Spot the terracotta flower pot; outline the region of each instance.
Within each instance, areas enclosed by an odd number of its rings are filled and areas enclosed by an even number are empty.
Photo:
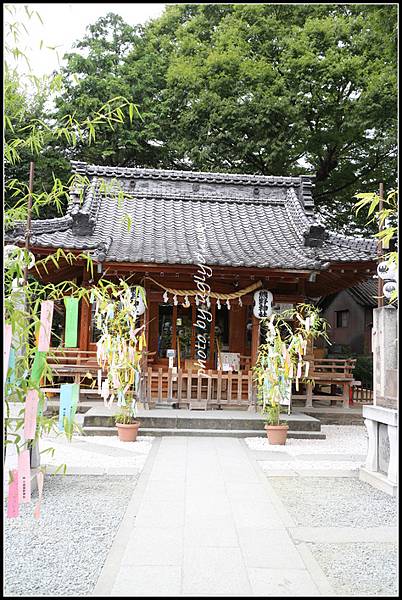
[[[132,442],[136,441],[137,436],[140,423],[138,420],[137,422],[130,424],[124,424],[116,423],[116,425],[118,430],[118,434],[120,441],[127,442]]]
[[[265,425],[265,428],[270,445],[285,445],[287,437],[288,425]]]

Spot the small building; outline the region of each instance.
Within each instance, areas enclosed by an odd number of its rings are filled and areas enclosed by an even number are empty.
[[[330,328],[328,332],[331,343],[330,352],[336,354],[370,355],[372,351],[372,345],[373,309],[377,307],[378,287],[377,280],[371,278],[339,292],[326,296],[319,301],[318,305],[322,311],[322,316],[328,321]]]
[[[315,221],[312,195],[313,182],[310,176],[282,177],[99,166],[73,161],[73,171],[82,178],[73,187],[65,217],[32,221],[30,248],[39,259],[61,248],[77,254],[84,250],[91,253],[98,266],[92,281],[83,261],[71,264],[63,263],[59,270],[49,263],[48,272],[40,271],[42,281],[76,280],[79,285],[92,286],[103,274],[112,279],[130,276],[130,281],[146,288],[147,308],[145,315],[147,350],[144,368],[145,395],[150,400],[163,397],[190,405],[202,401],[209,405],[243,405],[251,402],[252,386],[251,368],[255,363],[260,340],[259,321],[253,314],[253,294],[258,289],[271,290],[276,308],[340,292],[369,277],[375,271],[376,241],[350,237],[329,231]],[[205,278],[213,293],[210,304],[211,322],[207,335],[206,364],[210,378],[199,377],[195,366],[197,303],[193,293],[196,288],[195,278],[200,263],[206,265],[213,275]],[[96,351],[96,333],[93,323],[91,307],[84,302],[80,308],[79,351]],[[21,223],[5,238],[16,243],[24,243],[25,224]],[[167,350],[174,355],[173,365],[177,371],[172,378]],[[237,367],[225,369],[225,359],[235,361]]]

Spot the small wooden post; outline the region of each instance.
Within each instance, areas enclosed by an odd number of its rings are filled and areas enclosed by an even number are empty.
[[[383,288],[383,280],[378,276],[378,307],[384,307]],[[384,191],[384,187],[383,183],[379,183],[379,212],[381,212],[383,208]],[[381,259],[382,253],[382,243],[380,239],[378,242],[378,254]],[[383,227],[379,221],[379,231],[381,231]]]
[[[257,359],[259,343],[260,327],[260,323],[257,317],[256,318],[253,314],[252,319],[252,329],[251,352],[251,367],[255,366]]]
[[[28,200],[27,211],[27,222],[25,240],[25,249],[28,256],[30,238],[31,221],[32,205],[33,181],[34,179],[34,162],[30,161],[29,186]],[[28,264],[26,264],[24,268],[24,284],[27,285],[28,273]]]

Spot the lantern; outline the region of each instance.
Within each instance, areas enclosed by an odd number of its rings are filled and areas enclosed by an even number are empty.
[[[253,312],[254,316],[260,319],[265,318],[270,316],[272,312],[272,305],[273,297],[272,293],[268,290],[259,290],[254,293],[254,297]]]

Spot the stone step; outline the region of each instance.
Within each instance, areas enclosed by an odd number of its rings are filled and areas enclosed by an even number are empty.
[[[144,428],[140,427],[139,431],[139,435],[150,436],[198,436],[221,437],[236,437],[240,438],[247,437],[261,437],[266,435],[264,430],[253,430],[201,429],[151,428]],[[117,435],[117,427],[104,427],[96,426],[94,427],[83,427],[83,433],[88,436]],[[313,431],[288,431],[288,438],[305,439],[325,439],[326,435],[324,433]]]
[[[246,411],[235,416],[227,414],[223,411],[209,411],[210,414],[193,412],[176,410],[170,417],[170,411],[164,411],[163,415],[157,416],[157,410],[152,410],[153,414],[149,416],[143,412],[138,417],[144,429],[170,429],[178,431],[194,429],[198,430],[253,431],[260,431],[264,429],[264,419],[258,415],[248,416]],[[322,423],[316,418],[311,416],[299,414],[292,414],[282,418],[289,423],[290,431],[320,432]],[[113,414],[107,409],[97,409],[90,409],[84,416],[83,427],[114,427],[115,423]]]

